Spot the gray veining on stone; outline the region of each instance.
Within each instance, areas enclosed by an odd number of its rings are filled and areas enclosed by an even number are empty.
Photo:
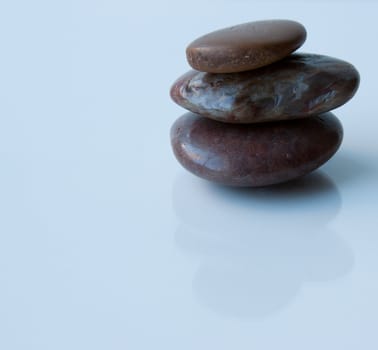
[[[171,97],[176,103],[192,112],[220,121],[231,123],[248,123],[278,120],[294,119],[324,113],[342,105],[352,98],[359,86],[359,75],[356,69],[350,64],[344,61],[326,56],[311,54],[295,54],[281,61],[266,67],[242,73],[219,74],[205,73],[192,70],[185,74],[175,82],[171,89]]]

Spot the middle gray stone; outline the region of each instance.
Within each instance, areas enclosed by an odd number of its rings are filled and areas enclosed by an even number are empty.
[[[176,103],[190,111],[215,120],[230,123],[250,123],[301,118],[329,111],[342,105],[352,98],[358,88],[359,82],[359,73],[352,65],[344,61],[327,56],[311,54],[294,54],[278,62],[262,68],[240,73],[216,74],[200,72],[194,70],[190,71],[177,80],[171,88],[171,97]]]

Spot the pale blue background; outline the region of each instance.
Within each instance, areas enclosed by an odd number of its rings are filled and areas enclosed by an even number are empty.
[[[286,349],[290,350],[377,349],[378,295],[378,246],[377,227],[378,175],[377,68],[378,6],[375,1],[274,2],[239,0],[144,1],[114,0],[39,1],[13,0],[0,3],[0,350],[81,350],[85,349],[130,350]],[[169,127],[184,111],[170,101],[168,91],[172,82],[188,69],[184,52],[186,45],[200,34],[229,25],[266,18],[289,18],[301,21],[308,28],[308,39],[302,50],[336,56],[354,63],[361,73],[362,81],[359,92],[353,100],[336,112],[344,124],[345,140],[337,156],[314,175],[290,185],[271,190],[232,191],[205,183],[182,170],[170,153]]]

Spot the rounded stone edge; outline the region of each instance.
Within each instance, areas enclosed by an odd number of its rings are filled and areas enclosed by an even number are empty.
[[[184,162],[183,157],[179,157],[181,153],[176,145],[176,139],[182,128],[180,125],[186,118],[193,118],[192,122],[202,117],[199,115],[191,112],[187,112],[175,120],[170,129],[170,141],[173,153],[176,159],[181,166],[194,176],[203,180],[220,185],[228,187],[243,188],[257,188],[270,187],[290,182],[310,174],[323,166],[332,158],[333,158],[340,148],[344,138],[344,129],[342,124],[338,117],[331,112],[324,113],[314,116],[308,118],[331,118],[333,123],[335,124],[334,129],[338,136],[335,144],[331,151],[323,156],[322,158],[317,160],[315,163],[303,170],[294,177],[273,181],[257,182],[253,184],[243,184],[232,181],[216,178],[212,178],[199,175],[194,169],[199,167],[192,162]],[[276,123],[281,123],[286,121],[279,121],[275,122],[269,122],[265,124]],[[218,121],[211,120],[216,123],[218,123]]]
[[[298,53],[295,53],[293,57],[297,55],[312,55],[323,56],[323,57],[336,60],[345,65],[344,70],[348,69],[353,72],[354,79],[349,82],[353,87],[347,97],[342,102],[336,103],[329,107],[320,109],[313,113],[296,115],[282,115],[271,119],[254,117],[252,118],[239,118],[233,117],[231,113],[226,115],[216,115],[207,111],[203,111],[194,104],[187,101],[181,96],[180,89],[185,81],[194,77],[198,74],[214,74],[191,69],[183,74],[174,81],[170,88],[169,94],[171,99],[179,106],[194,114],[198,114],[206,118],[223,123],[232,124],[258,124],[267,122],[282,121],[287,121],[311,117],[326,113],[343,106],[351,101],[358,91],[360,85],[361,77],[357,68],[351,63],[342,59],[325,55],[303,52]]]
[[[303,45],[307,38],[307,31],[303,24],[295,20],[279,19],[273,19],[269,20],[263,20],[243,23],[236,25],[218,29],[203,35],[197,38],[187,45],[185,51],[188,64],[195,70],[202,72],[218,74],[216,73],[239,73],[264,67],[281,60],[298,50]],[[285,44],[277,45],[274,46],[270,45],[260,49],[260,55],[265,57],[265,64],[258,64],[246,61],[244,64],[239,62],[238,65],[242,65],[242,68],[234,69],[230,68],[224,69],[222,64],[217,64],[215,65],[208,63],[214,60],[220,62],[229,60],[229,52],[226,48],[224,52],[218,52],[214,55],[207,53],[206,55],[206,48],[202,47],[195,47],[197,42],[208,36],[216,33],[225,30],[238,26],[251,23],[276,22],[289,22],[297,26],[301,29],[300,34],[295,42],[297,42],[294,46],[294,41],[290,49],[283,50],[282,46],[286,47]],[[250,51],[246,50],[240,56],[253,56],[254,48]],[[277,55],[277,51],[282,53]],[[203,64],[206,68],[202,68]],[[228,54],[224,55],[226,51]]]

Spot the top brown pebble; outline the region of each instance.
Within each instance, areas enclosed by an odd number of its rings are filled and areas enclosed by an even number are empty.
[[[214,73],[230,73],[239,72],[256,69],[270,64],[282,59],[289,55],[300,47],[304,42],[306,38],[306,31],[303,25],[297,22],[288,20],[266,20],[264,21],[250,22],[219,30],[212,32],[201,37],[192,42],[186,49],[187,59],[189,63],[194,69],[205,72]]]

